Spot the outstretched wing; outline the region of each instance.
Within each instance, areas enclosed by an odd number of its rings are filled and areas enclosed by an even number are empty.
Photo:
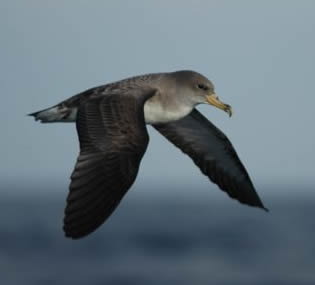
[[[136,178],[141,160],[146,150],[149,139],[145,124],[143,107],[146,100],[155,94],[155,90],[143,90],[137,89],[124,94],[117,94],[107,95],[89,100],[79,108],[76,124],[80,145],[80,153],[71,177],[70,191],[67,200],[67,205],[65,210],[64,229],[66,236],[73,238],[80,238],[90,233],[99,227],[113,212]]]
[[[236,199],[242,203],[262,208],[266,210],[256,192],[248,174],[245,168],[238,157],[236,152],[227,137],[198,111],[195,109],[187,116],[180,120],[164,124],[154,125],[155,128],[171,142],[192,158],[194,162],[206,176],[207,176],[232,198]]]

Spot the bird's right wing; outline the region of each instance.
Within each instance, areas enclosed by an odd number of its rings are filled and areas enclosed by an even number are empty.
[[[80,153],[71,178],[70,190],[67,200],[67,205],[65,210],[64,229],[66,236],[73,238],[80,238],[95,230],[111,215],[136,178],[141,160],[146,150],[149,139],[144,119],[144,104],[147,99],[154,95],[155,90],[142,90],[138,89],[124,94],[109,94],[96,98],[90,99],[79,108],[76,124],[80,145]]]
[[[209,121],[198,111],[195,108],[189,115],[180,120],[164,124],[154,125],[157,130],[171,142],[185,153],[191,157],[194,162],[206,176],[207,176],[232,198],[236,199],[240,202],[253,206],[257,206],[266,210],[257,194],[246,170],[229,140],[222,132]]]

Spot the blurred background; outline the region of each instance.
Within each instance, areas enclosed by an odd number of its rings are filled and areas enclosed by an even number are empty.
[[[0,128],[1,132],[0,197],[0,284],[188,284],[315,284],[315,249],[314,216],[315,212],[314,171],[315,137],[314,132],[315,32],[314,1],[244,1],[179,1],[95,1],[72,0],[64,1],[36,1],[0,0]],[[230,120],[226,114],[208,106],[199,106],[199,110],[229,137],[246,167],[264,204],[272,211],[267,214],[260,210],[241,205],[228,197],[204,177],[191,161],[149,126],[151,140],[136,182],[111,218],[96,232],[84,239],[74,242],[63,237],[62,221],[69,180],[78,151],[78,142],[74,124],[56,124],[44,125],[36,123],[25,114],[49,107],[85,89],[138,74],[179,70],[192,68],[214,81],[217,93],[223,101],[233,106],[235,114]]]

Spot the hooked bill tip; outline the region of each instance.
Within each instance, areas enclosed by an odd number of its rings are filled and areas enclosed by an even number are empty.
[[[230,105],[226,105],[226,108],[225,110],[228,114],[230,118],[233,114],[233,111],[231,106]]]

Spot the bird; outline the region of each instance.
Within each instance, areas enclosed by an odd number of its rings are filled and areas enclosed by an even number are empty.
[[[146,151],[149,141],[149,137],[146,125],[150,125],[169,141],[192,159],[195,164],[201,171],[206,176],[230,197],[237,200],[241,203],[260,208],[267,211],[256,191],[248,173],[227,136],[195,108],[200,104],[207,104],[222,110],[232,116],[232,106],[222,102],[216,94],[214,84],[202,74],[189,70],[181,70],[172,72],[158,73],[153,73],[131,77],[89,89],[71,97],[52,107],[34,113],[28,114],[43,123],[66,122],[75,122],[80,146],[80,151],[71,177],[65,210],[63,228],[66,238],[78,239],[89,235],[101,226],[114,211],[126,193],[131,187],[136,179],[142,158]]]

